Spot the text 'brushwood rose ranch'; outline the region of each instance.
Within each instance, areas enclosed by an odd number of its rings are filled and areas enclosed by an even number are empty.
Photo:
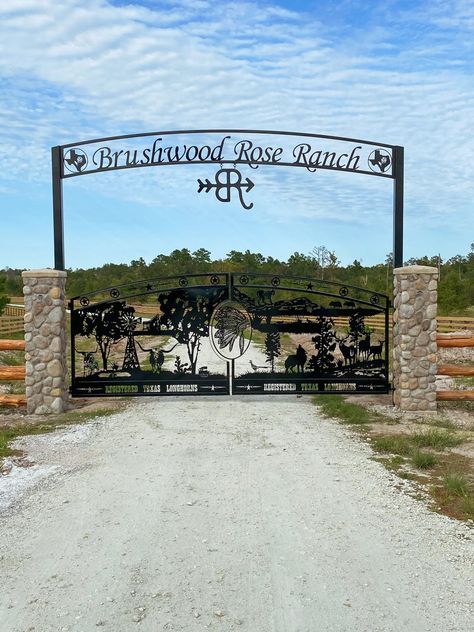
[[[307,142],[298,143],[289,148],[260,144],[248,139],[232,142],[231,136],[225,136],[215,144],[168,144],[160,137],[156,138],[150,146],[138,149],[114,149],[105,145],[96,149],[92,155],[93,169],[102,170],[133,167],[187,163],[230,163],[247,164],[252,168],[257,169],[259,165],[274,165],[278,164],[303,167],[312,172],[320,168],[355,171],[359,169],[361,145],[354,145],[344,153],[335,151],[325,151]]]

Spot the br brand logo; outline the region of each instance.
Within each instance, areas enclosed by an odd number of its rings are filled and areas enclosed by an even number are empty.
[[[81,149],[73,148],[66,152],[64,156],[64,164],[67,170],[74,173],[82,172],[87,166],[88,162],[88,158],[86,153]]]
[[[368,159],[368,163],[369,167],[373,172],[378,173],[384,173],[390,168],[391,164],[391,157],[389,152],[383,149],[376,149],[371,152]]]

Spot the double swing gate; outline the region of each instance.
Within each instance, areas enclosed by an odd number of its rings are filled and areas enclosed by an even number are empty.
[[[306,277],[282,276],[248,273],[203,273],[177,276],[134,282],[79,296],[70,301],[71,323],[72,379],[71,392],[73,396],[219,395],[240,394],[337,393],[364,392],[385,393],[389,391],[388,372],[389,343],[388,330],[389,298],[369,290]]]

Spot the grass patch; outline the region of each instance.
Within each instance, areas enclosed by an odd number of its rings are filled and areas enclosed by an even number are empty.
[[[350,424],[371,441],[371,446],[377,456],[371,457],[402,479],[414,481],[421,485],[424,491],[419,498],[425,501],[427,491],[433,499],[433,510],[459,520],[474,520],[474,487],[472,483],[472,458],[451,450],[462,443],[469,440],[472,435],[467,429],[461,432],[456,431],[456,426],[446,418],[426,419],[422,422],[426,427],[416,431],[394,434],[390,432],[388,426],[393,419],[368,410],[361,405],[346,402],[343,395],[316,395],[313,400],[325,415],[339,420],[343,423]],[[387,424],[387,435],[381,425]]]
[[[378,436],[374,437],[371,444],[374,449],[379,452],[405,456],[411,453],[412,446],[408,437],[400,435],[387,435],[385,436]]]
[[[461,444],[464,440],[463,438],[451,432],[445,430],[441,430],[437,428],[432,428],[429,430],[415,433],[411,435],[411,439],[418,448],[429,447],[438,450],[443,450],[449,447],[454,447]]]
[[[416,468],[421,469],[428,469],[433,467],[438,464],[438,460],[435,455],[431,453],[418,450],[414,450],[411,455],[411,461]]]
[[[446,474],[443,478],[443,485],[445,490],[448,495],[452,495],[460,497],[467,497],[469,493],[469,486],[468,482],[466,478],[462,473],[456,472],[451,472]]]
[[[20,351],[6,352],[8,351],[2,351],[0,354],[0,364],[6,366],[19,366],[24,365],[25,361],[24,356],[24,352]]]
[[[457,377],[459,378],[455,378],[455,382],[457,385],[464,386],[470,388],[474,388],[474,377]]]
[[[0,339],[13,340],[24,340],[24,338],[25,334],[24,331],[22,331],[11,333],[0,335]]]
[[[440,418],[426,421],[427,424],[433,427],[444,428],[450,430],[454,430],[456,429],[456,425],[450,420],[442,417]]]
[[[395,468],[397,468],[401,466],[405,461],[405,460],[402,456],[398,455],[394,456],[390,459],[390,465]]]
[[[474,520],[474,494],[471,493],[461,499],[461,510],[465,518],[468,519]]]
[[[361,425],[372,423],[380,420],[380,417],[369,411],[361,405],[346,402],[341,395],[315,395],[313,398],[314,403],[321,409],[324,414],[330,417],[337,417],[346,424]]]
[[[0,465],[3,458],[20,454],[20,451],[12,449],[9,444],[14,440],[20,437],[48,433],[68,425],[91,421],[99,417],[110,416],[118,410],[105,408],[87,412],[75,411],[64,413],[47,422],[38,424],[33,424],[9,425],[0,427]]]
[[[450,471],[443,476],[442,485],[433,488],[433,495],[443,513],[455,518],[474,520],[474,490],[465,474],[459,471]]]

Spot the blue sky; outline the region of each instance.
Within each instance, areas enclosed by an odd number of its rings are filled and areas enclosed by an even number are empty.
[[[474,0],[430,1],[293,1],[127,0],[9,0],[0,4],[0,266],[37,268],[53,266],[50,147],[95,137],[156,130],[224,127],[291,130],[366,138],[406,147],[405,258],[440,252],[444,258],[467,252],[474,239],[474,179],[471,172],[474,153]],[[256,185],[252,192],[254,208],[247,212],[237,204],[220,204],[214,198],[196,195],[196,179],[214,175],[209,167],[183,166],[105,173],[65,181],[66,266],[89,267],[109,262],[126,262],[143,256],[148,262],[159,253],[182,247],[207,247],[216,258],[234,250],[248,249],[281,258],[324,244],[345,263],[360,259],[367,264],[381,262],[392,248],[391,182],[381,178],[319,171],[312,179],[298,169],[263,168],[249,173]]]

